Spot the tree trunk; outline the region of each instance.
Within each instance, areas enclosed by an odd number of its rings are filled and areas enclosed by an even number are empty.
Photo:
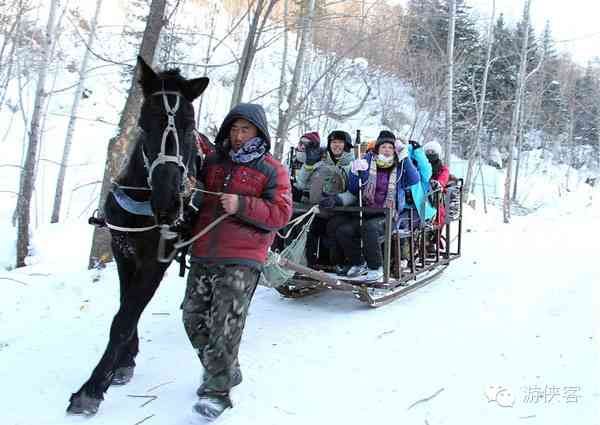
[[[479,170],[481,179],[482,189],[482,198],[483,204],[484,212],[486,215],[488,211],[487,208],[487,197],[486,190],[485,181],[482,163],[481,160],[481,156],[479,156]]]
[[[265,6],[266,0],[258,0],[255,11],[244,46],[243,52],[240,61],[232,95],[230,106],[232,108],[242,101],[244,90],[253,62],[265,24],[278,0],[269,0],[269,3],[265,11]]]
[[[511,215],[511,188],[513,157],[513,150],[519,134],[520,120],[520,113],[525,91],[526,79],[526,72],[529,30],[529,15],[531,0],[526,0],[524,12],[524,23],[525,23],[522,42],[519,73],[517,79],[517,85],[511,125],[511,131],[508,146],[508,154],[506,176],[504,186],[503,213],[503,219],[504,223],[510,223]]]
[[[447,98],[446,121],[446,140],[444,152],[444,162],[449,165],[453,136],[453,92],[454,70],[454,48],[455,28],[456,6],[456,0],[449,0],[449,27],[447,45],[447,57],[448,63],[447,80]]]
[[[113,179],[116,178],[131,153],[134,143],[134,129],[136,128],[142,100],[142,92],[137,81],[138,70],[137,65],[134,70],[128,96],[120,120],[118,134],[109,141],[107,156],[98,209],[102,209]],[[140,55],[148,64],[152,64],[161,31],[164,25],[164,14],[166,6],[166,0],[152,0],[149,14],[140,49]],[[112,259],[112,255],[110,247],[110,236],[108,230],[95,227],[94,232],[88,267],[101,267]]]
[[[483,119],[485,112],[485,104],[489,71],[491,63],[491,56],[494,39],[495,9],[495,0],[492,0],[492,11],[490,21],[488,28],[488,35],[487,40],[488,44],[485,65],[482,79],[481,96],[480,94],[476,131],[472,148],[468,156],[468,163],[465,181],[465,186],[467,189],[467,196],[464,197],[465,203],[468,198],[469,193],[471,193],[473,184],[473,175],[476,157],[479,157],[479,164],[481,161],[481,145],[480,141],[483,124]]]
[[[29,248],[29,232],[31,203],[35,181],[35,169],[37,161],[38,149],[42,131],[41,127],[42,115],[47,95],[45,87],[49,63],[51,56],[55,25],[56,14],[58,7],[58,0],[52,0],[50,5],[49,16],[47,23],[45,38],[45,46],[40,67],[29,135],[29,141],[20,180],[20,191],[17,203],[17,217],[18,225],[16,263],[17,267],[24,267]]]
[[[525,111],[527,107],[527,102],[524,97],[521,114],[519,122],[519,131],[517,147],[517,154],[513,190],[512,199],[517,199],[518,182],[520,167],[521,164],[522,148],[524,138],[525,116]]]
[[[285,144],[288,138],[288,132],[290,124],[292,120],[298,112],[297,96],[298,92],[298,88],[302,79],[304,60],[308,44],[312,37],[312,27],[315,9],[315,0],[309,0],[307,12],[306,16],[302,17],[302,34],[300,44],[296,58],[294,70],[289,93],[287,97],[287,110],[280,112],[283,112],[279,121],[276,135],[277,141],[274,151],[274,157],[281,160]]]
[[[210,30],[207,48],[206,53],[203,77],[208,77],[208,66],[210,62],[212,55],[212,45],[215,34],[216,26],[216,20],[215,16],[218,12],[217,8],[212,6],[211,2],[210,26],[209,24]],[[196,128],[200,128],[201,117],[204,97],[199,95],[198,101],[198,105],[196,115]]]
[[[79,81],[75,92],[70,116],[67,131],[63,153],[58,176],[52,213],[51,219],[51,223],[58,223],[60,216],[60,211],[64,188],[64,184],[72,142],[76,121],[76,117],[80,101],[82,97],[85,81],[85,73],[86,73],[91,49],[94,41],[97,24],[97,20],[101,9],[102,0],[97,0],[96,10],[92,21],[87,43],[89,47],[85,51],[81,66],[79,72]]]
[[[289,38],[288,21],[289,9],[288,0],[284,0],[283,25],[284,25],[283,32],[283,43],[284,43],[281,69],[280,76],[280,83],[278,93],[278,124],[283,121],[285,113],[283,105],[286,98],[287,88],[287,71],[288,49]],[[279,147],[280,144],[277,138],[274,152],[275,158],[281,158],[283,155],[283,146]],[[289,105],[287,105],[288,109]]]
[[[568,137],[566,142],[567,160],[566,183],[566,187],[569,187],[569,183],[570,171],[573,165],[574,161],[574,138],[575,116],[575,102],[572,98],[569,103],[569,116]]]

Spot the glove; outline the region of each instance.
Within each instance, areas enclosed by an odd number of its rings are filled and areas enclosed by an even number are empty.
[[[365,171],[369,169],[369,165],[367,160],[363,159],[356,159],[351,162],[351,169],[352,173],[356,174],[360,171]]]
[[[441,184],[436,180],[432,180],[434,179],[430,180],[431,191],[433,192],[438,191],[441,189]]]
[[[400,162],[408,157],[408,149],[407,145],[400,143],[396,143],[395,147],[396,153],[398,157],[398,161]]]
[[[408,143],[412,146],[414,150],[421,148],[421,146],[417,141],[413,140],[409,140]]]
[[[304,151],[296,151],[295,158],[295,160],[303,164],[306,162],[306,152]]]
[[[306,145],[305,150],[306,159],[305,164],[310,166],[314,165],[321,160],[321,153],[319,144],[315,143],[310,143]]]
[[[341,200],[339,196],[335,195],[331,195],[333,196],[324,196],[319,203],[320,208],[332,208],[336,206],[343,206],[342,200]]]

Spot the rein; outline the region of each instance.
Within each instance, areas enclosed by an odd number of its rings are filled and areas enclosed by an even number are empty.
[[[152,175],[155,168],[160,165],[168,163],[175,163],[181,170],[186,182],[187,190],[179,192],[179,213],[174,223],[161,225],[157,224],[141,227],[127,227],[114,225],[105,220],[104,224],[110,229],[115,231],[141,233],[160,228],[160,235],[157,261],[162,262],[171,262],[176,255],[178,250],[189,245],[212,229],[231,214],[223,214],[189,240],[175,242],[173,251],[169,255],[165,255],[166,241],[172,240],[178,237],[177,233],[171,230],[172,226],[183,221],[184,203],[184,194],[189,190],[190,192],[199,191],[214,195],[221,195],[221,192],[212,192],[194,188],[190,188],[188,173],[188,167],[180,153],[179,138],[175,121],[175,116],[180,106],[180,99],[183,95],[176,91],[163,90],[151,94],[154,96],[161,95],[168,121],[161,138],[161,147],[156,159],[151,163],[142,146],[141,151],[144,164],[148,175],[147,180],[148,186],[130,186],[122,185],[113,180],[112,183],[116,189],[122,189],[142,191],[152,191]],[[166,144],[169,134],[172,134],[175,142],[175,155],[166,154]],[[175,106],[171,106],[167,95],[174,95],[176,99]],[[131,214],[137,214],[126,209],[120,206]]]

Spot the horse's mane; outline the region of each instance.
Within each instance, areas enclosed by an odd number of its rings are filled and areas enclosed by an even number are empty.
[[[186,79],[181,75],[181,71],[180,68],[171,68],[166,70],[165,70],[158,73],[157,76],[162,80],[176,80],[183,81]]]

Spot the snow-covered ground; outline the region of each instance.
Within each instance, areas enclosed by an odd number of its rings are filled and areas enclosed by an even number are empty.
[[[600,226],[598,191],[581,194],[588,204],[550,204],[529,215],[514,217],[512,225],[501,225],[500,211],[493,208],[488,215],[467,210],[463,255],[435,283],[380,309],[369,309],[345,293],[327,292],[296,300],[282,299],[275,291],[260,287],[255,295],[242,344],[240,356],[245,381],[232,394],[235,407],[220,418],[218,424],[365,424],[485,424],[596,425],[600,423],[600,269],[597,262],[597,230]],[[191,410],[202,371],[181,324],[179,307],[185,283],[172,268],[140,322],[141,350],[134,379],[125,387],[111,388],[94,419],[65,416],[68,397],[86,380],[105,347],[110,321],[117,308],[118,284],[114,266],[100,273],[85,270],[91,231],[83,226],[55,225],[36,235],[37,254],[33,266],[0,274],[2,289],[0,300],[0,419],[2,425],[75,424],[135,424],[147,417],[145,424],[195,424],[203,422]],[[155,395],[156,399],[135,397]]]

